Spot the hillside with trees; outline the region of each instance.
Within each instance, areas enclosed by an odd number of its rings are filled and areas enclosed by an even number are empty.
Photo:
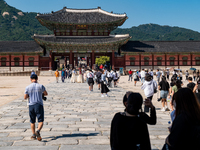
[[[146,24],[135,27],[124,29],[119,28],[113,31],[112,33],[115,34],[130,34],[130,36],[132,36],[131,40],[142,41],[179,41],[196,40],[200,40],[200,33],[187,29],[178,27],[162,26],[155,24]]]
[[[49,30],[45,27],[41,25],[35,17],[38,14],[34,12],[27,13],[10,6],[3,0],[0,0],[0,41],[22,41],[33,40],[31,37],[35,34],[52,34],[52,31]],[[162,26],[154,24],[144,24],[146,25],[141,25],[137,27],[128,28],[124,29],[119,28],[113,31],[112,34],[131,34],[129,35],[133,37],[131,40],[144,41],[179,41],[196,40],[200,40],[200,33],[190,30],[178,27]]]

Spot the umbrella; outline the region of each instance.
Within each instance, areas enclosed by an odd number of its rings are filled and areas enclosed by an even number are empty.
[[[174,70],[181,71],[181,69],[180,69],[176,69]]]
[[[190,68],[190,70],[196,70],[196,68]]]

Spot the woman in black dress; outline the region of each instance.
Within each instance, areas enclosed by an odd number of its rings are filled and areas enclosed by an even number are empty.
[[[138,150],[136,149],[145,150],[151,150],[151,147],[147,123],[148,122],[152,124],[156,124],[156,115],[155,108],[152,104],[150,100],[148,99],[145,100],[145,105],[151,108],[151,115],[155,117],[149,119],[147,115],[145,113],[141,112],[142,108],[143,99],[141,95],[138,93],[132,93],[128,96],[128,100],[127,103],[124,103],[126,106],[125,112],[117,113],[115,115],[112,121],[111,126],[110,141],[110,145],[112,150]]]
[[[108,93],[110,91],[107,86],[106,75],[105,70],[102,70],[104,71],[100,71],[102,72],[101,77],[101,97],[104,97],[103,93],[106,93],[106,95],[104,96],[108,97],[107,91]]]

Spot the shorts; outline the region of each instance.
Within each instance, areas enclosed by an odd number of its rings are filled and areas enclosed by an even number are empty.
[[[33,105],[29,105],[29,111],[30,121],[31,123],[35,123],[36,121],[36,116],[38,120],[38,122],[43,122],[44,120],[44,110],[43,105],[36,103],[38,104]]]
[[[93,78],[89,78],[88,80],[88,84],[89,86],[94,85],[94,81]]]
[[[160,93],[160,97],[164,98],[162,99],[167,99],[168,93],[168,91],[161,90]]]
[[[118,79],[114,79],[114,82],[118,81]]]

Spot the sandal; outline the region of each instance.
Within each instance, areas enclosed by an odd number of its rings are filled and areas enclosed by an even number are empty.
[[[36,140],[36,135],[32,135],[31,138],[32,140]]]
[[[39,132],[37,131],[36,130],[35,134],[37,138],[38,141],[41,141],[42,139]]]

